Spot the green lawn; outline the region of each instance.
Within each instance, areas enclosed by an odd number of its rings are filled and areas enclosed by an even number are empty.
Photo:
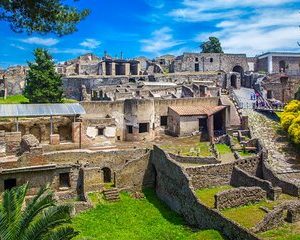
[[[238,151],[238,154],[242,157],[249,157],[254,156],[257,154],[247,151]]]
[[[5,99],[0,98],[2,99],[0,99],[0,104],[12,104],[23,103],[27,103],[29,102],[27,98],[26,98],[22,95],[12,95],[14,96],[9,96]]]
[[[0,104],[14,104],[25,103],[29,103],[29,100],[25,97],[22,95],[12,95],[14,96],[9,96],[5,99],[0,98]],[[63,99],[63,103],[76,103],[77,101],[73,99],[69,99],[65,98]]]
[[[223,214],[223,215],[240,224],[245,227],[249,228],[253,227],[259,222],[263,219],[266,214],[260,207],[266,207],[272,210],[275,206],[280,204],[281,203],[286,200],[293,200],[297,199],[297,198],[284,194],[282,194],[277,201],[261,201],[255,204],[251,204],[244,206],[234,208],[226,209],[220,212]]]
[[[214,195],[225,190],[227,190],[233,188],[233,187],[229,185],[226,185],[222,186],[209,188],[201,189],[195,191],[197,196],[202,203],[211,208],[215,208],[214,207],[215,200]]]
[[[187,145],[185,144],[183,144],[161,145],[160,147],[168,152],[179,155],[183,156],[187,156],[198,157],[196,156],[205,157],[212,156],[212,154],[210,150],[210,146],[209,142],[198,142]]]
[[[300,226],[299,221],[298,223],[290,224],[286,224],[283,226],[277,229],[267,231],[263,233],[258,234],[259,236],[260,237],[266,240],[300,240]]]
[[[228,145],[224,144],[215,144],[216,147],[218,152],[219,152],[220,156],[221,155],[227,154],[232,152],[230,147]]]
[[[144,191],[145,199],[132,199],[128,193],[121,193],[121,201],[113,203],[108,203],[96,194],[92,194],[92,201],[97,203],[95,208],[74,217],[73,221],[73,225],[76,230],[80,231],[80,235],[75,238],[75,240],[98,240],[102,239],[123,240],[151,240],[156,239],[173,240],[220,240],[224,238],[216,231],[212,230],[201,231],[197,231],[186,226],[184,220],[179,215],[172,211],[161,201],[156,196],[154,190],[148,189]]]

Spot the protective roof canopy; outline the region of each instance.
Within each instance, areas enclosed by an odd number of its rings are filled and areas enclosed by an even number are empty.
[[[83,107],[78,103],[70,103],[66,104],[0,104],[0,117],[33,117],[54,116],[72,116],[84,114],[86,113]]]

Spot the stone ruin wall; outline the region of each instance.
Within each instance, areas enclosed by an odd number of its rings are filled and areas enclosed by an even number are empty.
[[[36,194],[40,187],[48,183],[60,198],[74,198],[79,195],[82,196],[87,192],[92,191],[99,191],[103,189],[104,183],[101,168],[110,168],[112,176],[112,181],[116,183],[116,187],[118,187],[134,191],[140,191],[143,186],[153,186],[153,171],[149,166],[150,152],[144,149],[137,150],[111,151],[105,152],[101,151],[97,152],[82,151],[67,151],[38,154],[27,152],[11,164],[10,162],[1,164],[2,170],[0,177],[0,182],[6,179],[16,179],[17,185],[22,185],[29,181],[29,195]],[[69,173],[70,179],[70,188],[60,188],[59,177],[59,173]],[[4,185],[0,183],[0,191],[3,192]]]
[[[262,189],[259,187],[240,187],[238,188],[230,189],[216,194],[215,197],[215,208],[219,210],[222,210],[228,208],[233,208],[246,205],[252,203],[258,202],[262,200],[266,199],[266,192]]]
[[[207,207],[200,202],[195,195],[189,175],[173,160],[163,151],[157,147],[154,147],[153,156],[151,161],[154,166],[156,175],[156,192],[158,197],[162,200],[173,210],[182,215],[189,224],[193,226],[196,226],[202,229],[215,229],[221,231],[227,238],[237,240],[258,240],[259,238],[246,229],[221,215],[222,214],[218,211]]]

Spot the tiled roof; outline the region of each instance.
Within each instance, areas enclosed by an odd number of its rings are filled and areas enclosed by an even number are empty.
[[[203,106],[170,106],[169,108],[171,109],[179,115],[182,116],[187,116],[204,115],[208,115],[208,116],[212,115],[217,112],[226,108],[228,106],[205,106],[201,105]]]

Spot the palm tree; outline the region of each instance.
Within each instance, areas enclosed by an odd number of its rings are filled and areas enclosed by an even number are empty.
[[[70,223],[71,218],[70,215],[72,209],[70,205],[57,205],[57,203],[53,197],[53,193],[48,186],[41,188],[36,196],[25,205],[25,198],[28,188],[28,184],[8,190],[3,193],[2,203],[0,207],[0,239],[3,240],[69,240],[78,234],[72,227],[66,225],[66,223]]]

